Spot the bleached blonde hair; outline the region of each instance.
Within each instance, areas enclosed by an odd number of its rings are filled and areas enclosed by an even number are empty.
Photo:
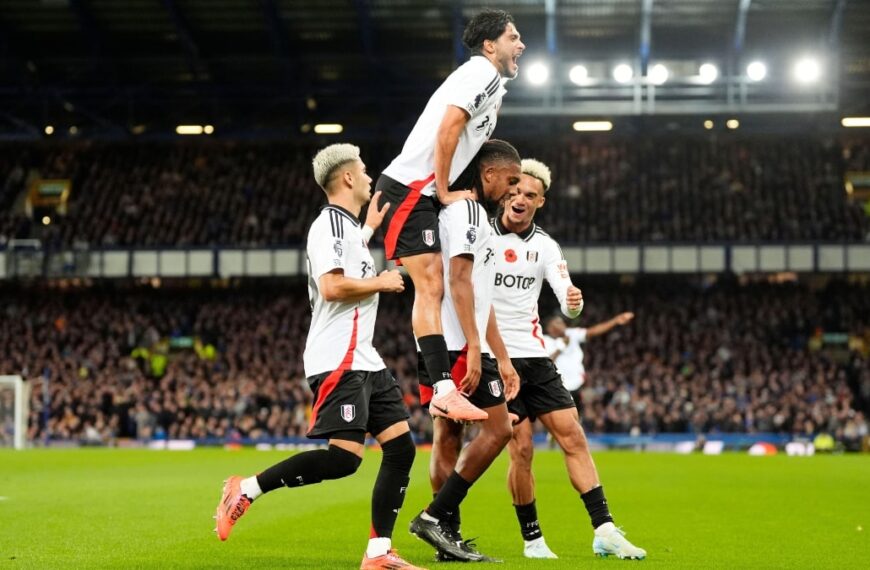
[[[315,182],[325,190],[328,182],[337,169],[347,163],[360,159],[360,148],[354,145],[345,143],[333,144],[322,149],[316,154],[312,161]]]
[[[544,193],[547,192],[551,184],[551,170],[543,163],[535,159],[522,159],[521,166],[522,173],[531,176],[540,180],[543,186]]]

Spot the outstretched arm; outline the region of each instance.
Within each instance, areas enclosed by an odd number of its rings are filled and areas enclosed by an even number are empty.
[[[624,325],[631,321],[634,317],[634,312],[623,312],[610,319],[587,328],[587,338],[605,334],[615,327]]]

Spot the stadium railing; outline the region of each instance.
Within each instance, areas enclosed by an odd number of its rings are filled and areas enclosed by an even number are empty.
[[[572,272],[589,274],[674,273],[693,273],[814,272],[870,271],[870,243],[779,243],[656,244],[573,245],[562,250]],[[0,279],[19,277],[81,277],[104,278],[153,277],[259,277],[303,275],[305,271],[305,253],[301,247],[269,248],[242,248],[82,249],[48,250],[29,244],[25,247],[12,246],[0,251]],[[385,266],[383,249],[373,248],[372,253],[379,270]]]

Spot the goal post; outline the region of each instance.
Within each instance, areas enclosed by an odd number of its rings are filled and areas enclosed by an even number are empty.
[[[0,447],[11,444],[16,449],[26,449],[26,440],[30,385],[19,375],[0,375]]]

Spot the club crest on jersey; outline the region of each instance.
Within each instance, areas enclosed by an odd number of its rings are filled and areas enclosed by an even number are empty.
[[[433,246],[435,242],[434,234],[434,230],[423,230],[422,235],[424,243],[428,246]]]
[[[501,394],[501,387],[499,381],[490,381],[488,384],[488,388],[491,394],[495,397],[499,397]]]
[[[528,261],[532,263],[533,263],[537,262],[538,258],[538,252],[534,251],[528,251],[526,255]]]
[[[517,261],[517,257],[516,252],[512,249],[507,249],[504,254],[505,258],[505,261],[509,263],[513,263]]]
[[[355,410],[355,405],[341,405],[341,416],[343,420],[349,423],[356,417]]]
[[[466,234],[466,238],[468,242],[468,243],[472,244],[476,242],[477,236],[477,228],[474,226],[470,226]]]

